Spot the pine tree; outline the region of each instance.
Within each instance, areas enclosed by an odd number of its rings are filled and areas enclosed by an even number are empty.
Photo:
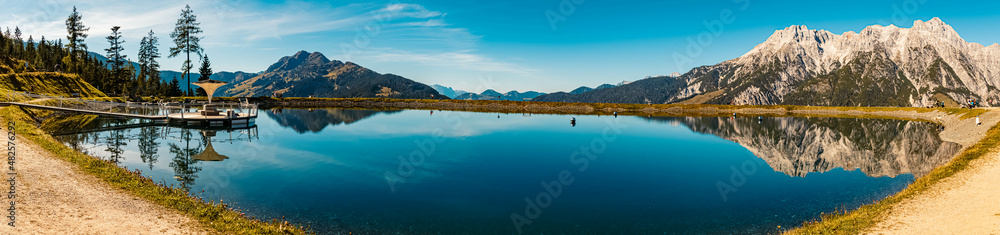
[[[42,36],[39,41],[35,51],[34,60],[36,68],[39,67],[46,68],[47,70],[52,68],[48,63],[48,55],[52,52],[48,50],[48,46],[44,36]],[[55,69],[50,71],[55,72]]]
[[[15,27],[13,38],[15,46],[15,47],[12,53],[14,56],[19,57],[23,56],[24,44],[23,40],[21,36],[22,34],[19,28],[20,27]]]
[[[209,80],[211,75],[213,74],[213,72],[211,68],[211,64],[207,55],[203,56],[203,57],[201,66],[199,70],[200,76],[199,81]]]
[[[105,79],[105,87],[112,92],[122,92],[126,90],[127,82],[128,78],[125,73],[125,64],[127,55],[121,53],[124,49],[122,44],[125,42],[121,37],[120,26],[114,26],[111,28],[112,34],[106,38],[110,44],[110,48],[104,50],[106,51],[107,63],[111,66],[112,75],[110,79]]]
[[[200,23],[198,22],[189,5],[188,5],[182,10],[181,17],[177,20],[175,29],[170,35],[176,45],[170,48],[170,54],[168,57],[172,58],[175,57],[181,53],[185,53],[187,57],[182,66],[182,69],[187,77],[187,91],[189,95],[192,93],[190,86],[190,71],[193,66],[190,57],[191,52],[201,56],[202,49],[199,43],[201,38],[196,35],[203,32],[199,27]]]
[[[77,72],[79,65],[78,63],[79,59],[84,57],[87,50],[87,47],[84,40],[89,36],[85,32],[89,31],[89,27],[85,27],[82,22],[82,16],[77,11],[76,7],[74,6],[73,11],[65,22],[67,27],[67,34],[68,44],[66,44],[66,48],[70,51],[70,55],[64,58],[63,62],[68,70],[72,72]]]
[[[7,37],[2,34],[4,33],[0,32],[0,57],[7,56],[8,56],[8,51],[7,49],[9,41]]]
[[[29,37],[26,43],[26,47],[23,59],[31,63],[35,63],[36,53],[36,48],[34,44],[34,40],[32,36],[29,35]],[[40,66],[37,64],[32,65],[36,68]]]
[[[211,68],[211,64],[209,60],[207,55],[204,55],[202,59],[201,68],[200,66],[199,72],[200,74],[199,81],[202,81],[209,80],[211,75],[213,74],[213,72]],[[196,92],[197,97],[198,96],[207,96],[207,94],[205,90],[201,88],[198,88]]]
[[[12,40],[10,28],[8,27],[3,35],[4,38],[8,40],[6,47],[2,48],[0,48],[8,53],[7,55],[9,56],[13,56],[14,41]]]
[[[140,77],[142,77],[144,91],[159,91],[157,88],[160,82],[159,66],[160,66],[156,60],[161,57],[158,48],[158,38],[154,36],[154,33],[151,29],[147,36],[143,38],[140,43],[139,57],[140,73]],[[148,92],[147,94],[152,95],[152,92]],[[162,95],[166,95],[161,93],[160,93]]]
[[[174,96],[174,97],[183,95],[177,78],[176,75],[167,88],[168,90],[167,92],[168,96]]]
[[[123,88],[122,91],[126,96],[128,100],[142,102],[141,93],[138,92],[138,87],[140,84],[136,78],[136,68],[134,67],[134,63],[129,59],[120,73],[121,78],[120,79]]]

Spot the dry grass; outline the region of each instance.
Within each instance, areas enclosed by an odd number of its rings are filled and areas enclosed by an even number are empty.
[[[726,92],[726,90],[717,90],[715,91],[698,95],[693,97],[689,99],[678,102],[676,103],[679,104],[702,104],[709,101],[710,100]]]
[[[105,94],[84,81],[78,76],[74,74],[70,74],[49,72],[31,72],[27,73],[7,74],[0,74],[0,89],[22,91],[28,91],[39,94],[68,97],[75,93],[82,97],[102,97],[106,96]]]

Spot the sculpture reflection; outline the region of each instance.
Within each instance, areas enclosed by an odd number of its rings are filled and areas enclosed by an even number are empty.
[[[216,135],[216,131],[211,131],[203,130],[202,133],[205,139],[206,146],[204,150],[200,153],[191,158],[201,161],[222,161],[229,158],[228,156],[222,155],[217,152],[212,144],[211,138]]]

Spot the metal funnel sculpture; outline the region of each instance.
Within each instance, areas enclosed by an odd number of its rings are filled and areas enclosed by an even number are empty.
[[[213,95],[217,88],[227,84],[226,82],[209,79],[207,80],[199,81],[192,84],[204,89],[208,97],[210,104],[212,100]]]

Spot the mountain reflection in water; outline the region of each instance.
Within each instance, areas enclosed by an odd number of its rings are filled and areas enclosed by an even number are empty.
[[[524,233],[575,234],[647,234],[668,232],[686,234],[743,234],[778,233],[777,226],[791,227],[837,209],[857,207],[900,191],[917,178],[949,160],[962,146],[938,138],[938,124],[911,121],[825,118],[635,117],[500,114],[486,113],[419,110],[391,111],[336,109],[272,109],[257,119],[257,127],[244,130],[198,130],[89,117],[76,117],[52,123],[79,128],[58,128],[68,134],[55,137],[70,147],[132,169],[139,169],[156,181],[179,186],[208,198],[220,198],[240,204],[248,215],[266,219],[282,218],[309,226],[320,234],[338,234],[348,230],[358,234],[515,234],[510,214],[525,211],[525,199],[546,191],[538,182],[548,182],[565,170],[573,171],[574,183],[563,187],[562,195]],[[615,124],[622,131],[582,173],[570,158],[572,153],[600,138]],[[734,169],[751,162],[760,167],[733,193],[723,194],[717,185],[733,180]],[[387,174],[409,175],[389,189]],[[433,153],[419,158],[412,155],[417,149]],[[565,125],[575,118],[577,126]]]
[[[384,111],[376,110],[338,109],[284,109],[278,108],[264,112],[271,118],[278,122],[279,125],[290,128],[301,134],[307,132],[319,133],[328,126],[349,125],[361,120],[375,115],[381,113],[391,114],[401,112],[397,110]]]
[[[739,144],[767,162],[773,169],[791,176],[800,177],[812,172],[826,172],[836,168],[851,170],[859,169],[866,174],[873,177],[884,176],[894,177],[900,174],[913,174],[917,177],[926,175],[936,167],[950,160],[963,147],[956,143],[943,141],[939,136],[939,124],[922,122],[880,119],[804,118],[764,118],[760,124],[756,118],[734,118],[730,117],[708,118],[698,118],[650,117],[654,121],[684,125],[696,132],[713,135]]]

